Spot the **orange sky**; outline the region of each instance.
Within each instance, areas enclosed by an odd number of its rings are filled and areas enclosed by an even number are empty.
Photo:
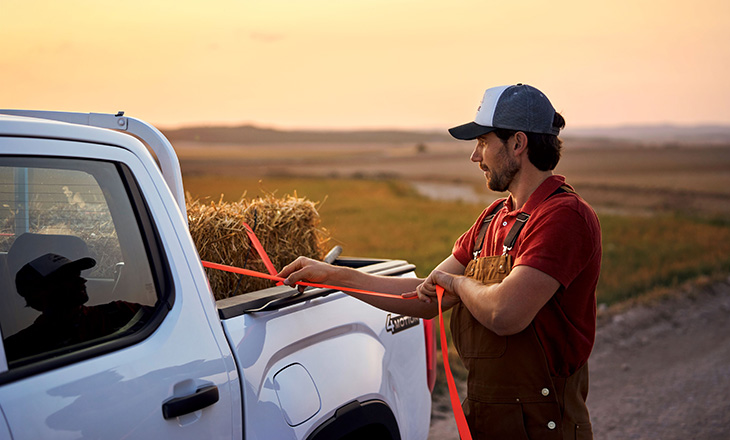
[[[508,1],[462,0],[171,0],[108,2],[93,0],[0,0],[0,107],[99,112],[121,111],[164,127],[201,123],[254,123],[282,128],[444,128],[472,120],[485,87],[523,82],[542,89],[572,127],[657,123],[730,123],[730,3],[725,0],[596,0],[521,0]]]

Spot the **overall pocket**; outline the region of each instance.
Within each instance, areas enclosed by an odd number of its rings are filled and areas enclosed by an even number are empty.
[[[494,439],[527,440],[529,439],[525,426],[522,408],[521,404],[490,404],[474,401],[467,398],[463,405],[466,418],[473,438],[478,439]]]
[[[507,344],[507,338],[496,334],[485,327],[460,303],[453,310],[451,317],[451,329],[454,345],[462,358],[498,358],[504,354]],[[512,260],[510,255],[498,255],[478,258],[470,261],[465,270],[465,276],[476,280],[487,285],[501,282],[511,271]]]
[[[481,257],[470,261],[465,269],[464,276],[472,278],[486,285],[497,283],[501,282],[511,271],[512,265],[512,259],[511,255],[499,255],[495,256]]]

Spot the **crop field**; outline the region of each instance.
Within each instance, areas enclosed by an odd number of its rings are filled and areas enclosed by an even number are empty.
[[[328,230],[332,245],[341,244],[345,255],[404,259],[416,264],[418,276],[425,276],[450,253],[453,243],[472,223],[485,206],[500,195],[487,191],[480,171],[468,161],[471,145],[445,143],[418,148],[414,145],[346,145],[321,147],[316,145],[252,146],[225,145],[206,148],[187,146],[180,150],[185,185],[192,198],[235,201],[244,195],[249,198],[265,194],[296,194],[318,203],[322,226]],[[725,276],[730,272],[730,147],[647,148],[627,145],[570,148],[571,144],[567,142],[557,173],[565,175],[578,191],[597,211],[602,227],[604,252],[598,290],[598,303],[608,305],[640,300],[692,279]],[[463,374],[457,354],[449,353],[456,376]],[[440,376],[438,389],[442,391],[444,380]]]
[[[182,147],[180,153],[186,189],[195,198],[238,200],[241,196],[254,197],[265,193],[294,194],[318,202],[323,226],[330,232],[332,245],[341,244],[346,255],[407,259],[417,265],[419,276],[424,276],[449,254],[454,240],[471,225],[484,206],[499,196],[486,189],[480,172],[468,159],[471,146],[467,143],[444,143],[420,149],[413,145],[315,145]],[[692,278],[730,272],[730,147],[682,147],[598,146],[570,148],[572,143],[566,142],[566,148],[556,173],[565,174],[578,191],[597,211],[603,227],[604,254],[598,301],[610,304],[636,296],[659,287],[671,286]],[[442,188],[458,188],[457,194],[439,197]],[[424,182],[430,183],[427,194],[416,185]],[[466,202],[459,194],[474,194]]]

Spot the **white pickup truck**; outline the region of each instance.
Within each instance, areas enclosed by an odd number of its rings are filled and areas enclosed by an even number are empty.
[[[0,332],[0,439],[288,439],[425,439],[428,435],[436,353],[431,322],[385,313],[336,290],[310,289],[298,296],[290,287],[280,286],[215,301],[188,227],[179,161],[167,139],[151,125],[123,115],[0,110]],[[38,264],[51,253],[53,264],[75,261],[77,278],[85,280],[87,298],[62,313],[46,304],[64,296],[65,281],[48,282],[58,275]],[[401,277],[415,276],[413,266],[404,261],[339,257],[332,264],[349,265],[368,272]]]

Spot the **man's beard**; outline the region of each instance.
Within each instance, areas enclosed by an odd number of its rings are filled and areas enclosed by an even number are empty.
[[[506,152],[506,145],[505,148],[500,156],[501,156],[502,162],[499,169],[490,168],[487,183],[489,189],[496,192],[502,192],[507,191],[515,176],[519,170],[519,164],[515,159],[510,157]]]

